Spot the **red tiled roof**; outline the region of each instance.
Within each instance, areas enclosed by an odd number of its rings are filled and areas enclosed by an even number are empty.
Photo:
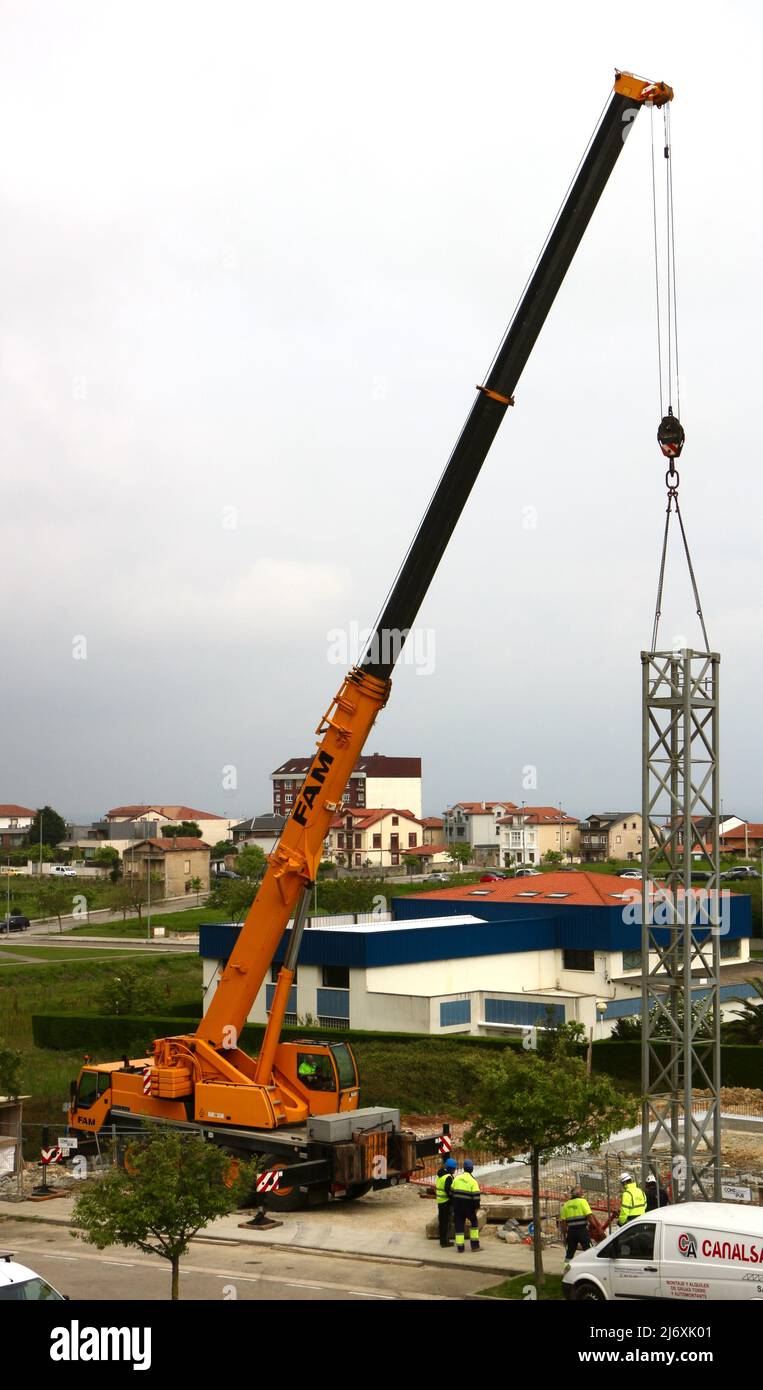
[[[0,816],[16,817],[20,816],[25,817],[34,817],[36,814],[36,810],[24,807],[14,804],[0,804]]]
[[[421,821],[422,825],[427,828],[441,828],[444,826],[444,822],[442,818],[434,816],[424,817]]]
[[[129,805],[113,808],[106,813],[106,820],[115,817],[143,817],[149,812],[155,812],[173,820],[181,821],[214,820],[225,820],[225,818],[213,813],[199,810],[182,805],[165,805],[153,803],[141,805]]]
[[[558,905],[614,906],[618,896],[639,886],[635,880],[622,879],[616,876],[576,871],[567,873],[551,872],[528,877],[516,878],[434,890],[416,896],[441,901],[451,900],[468,901],[475,896],[489,902],[518,902],[545,906]],[[565,898],[549,898],[548,894],[565,893]],[[529,893],[537,894],[537,897],[523,897]]]
[[[748,840],[753,839],[759,839],[763,838],[763,823],[756,823],[748,822],[747,824],[732,828],[720,836],[722,842],[738,841],[744,845],[745,839],[745,832]]]
[[[331,828],[341,829],[345,827],[347,818],[351,817],[357,824],[357,829],[361,830],[375,823],[380,819],[390,815],[396,815],[416,824],[422,824],[411,811],[397,808],[361,808],[348,806],[335,816],[331,823]]]
[[[518,815],[523,816],[529,824],[560,824],[579,824],[578,818],[562,812],[561,816],[558,808],[550,807],[532,807],[526,806],[523,812],[521,808],[516,808],[513,813],[514,816]],[[500,818],[499,824],[507,823],[511,820],[512,816]]]
[[[516,810],[520,809],[512,801],[478,801],[474,802],[468,801],[460,801],[453,804],[449,810],[461,809],[466,815],[479,814],[486,814],[497,808],[502,807],[507,810]]]

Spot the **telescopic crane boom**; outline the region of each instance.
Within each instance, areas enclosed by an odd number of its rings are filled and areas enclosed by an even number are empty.
[[[338,1075],[332,1092],[312,1092],[300,1081],[293,1052],[300,1044],[279,1042],[307,911],[308,891],[315,878],[329,827],[342,806],[342,794],[377,716],[389,697],[391,672],[488,453],[534,345],[639,110],[646,104],[661,106],[672,99],[672,88],[618,71],[614,89],[484,383],[479,385],[471,410],[387,600],[362,661],[348,673],[317,729],[317,751],[212,999],[194,1035],[160,1039],[154,1045],[149,1094],[145,1094],[127,1068],[111,1065],[98,1116],[82,1117],[75,1096],[71,1111],[71,1125],[102,1123],[115,1110],[207,1125],[213,1120],[265,1130],[302,1123],[311,1115],[357,1108],[357,1088]],[[239,1036],[292,917],[294,921],[278,978],[261,1050],[254,1061],[238,1045]]]

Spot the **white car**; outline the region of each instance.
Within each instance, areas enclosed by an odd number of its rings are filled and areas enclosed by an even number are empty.
[[[0,1301],[66,1301],[66,1296],[56,1290],[30,1268],[15,1262],[11,1251],[0,1251]]]
[[[520,868],[515,871],[514,878],[522,878],[532,876],[540,876],[540,871],[532,868]]]
[[[563,1278],[564,1297],[572,1301],[646,1300],[763,1300],[763,1208],[736,1203],[689,1202],[658,1208],[622,1226],[598,1245],[576,1254]]]
[[[76,871],[72,866],[55,865],[50,866],[50,872],[51,876],[67,876],[76,877]]]

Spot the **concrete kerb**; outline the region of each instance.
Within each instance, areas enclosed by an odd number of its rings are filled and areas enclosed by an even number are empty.
[[[317,1222],[298,1220],[275,1231],[261,1233],[240,1228],[239,1219],[246,1214],[241,1212],[213,1223],[218,1229],[208,1229],[192,1243],[224,1247],[239,1244],[331,1258],[414,1267],[458,1268],[506,1279],[532,1271],[532,1248],[510,1246],[469,1251],[457,1260],[454,1249],[441,1250],[422,1235],[390,1232],[388,1228],[376,1230],[366,1227],[353,1233],[337,1233],[334,1237]],[[71,1227],[71,1198],[62,1198],[70,1210],[64,1210],[59,1204],[55,1212],[49,1210],[47,1203],[23,1202],[0,1202],[0,1215],[9,1221],[18,1220],[38,1224]],[[553,1273],[557,1271],[551,1266],[562,1265],[562,1252],[546,1251],[543,1255]]]

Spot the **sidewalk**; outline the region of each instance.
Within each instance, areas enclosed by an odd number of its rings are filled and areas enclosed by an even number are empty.
[[[281,1215],[282,1226],[259,1231],[243,1226],[250,1214],[241,1212],[217,1219],[198,1237],[197,1244],[229,1244],[233,1242],[300,1251],[307,1253],[453,1268],[458,1260],[458,1266],[504,1278],[532,1271],[533,1254],[531,1246],[505,1243],[492,1234],[485,1239],[480,1251],[458,1256],[454,1248],[442,1249],[437,1242],[417,1233],[391,1231],[388,1227],[367,1225],[350,1229],[345,1223],[333,1222],[330,1209],[319,1213],[295,1213]],[[9,1219],[32,1219],[40,1223],[69,1226],[74,1198],[64,1197],[48,1201],[0,1202],[0,1216]],[[562,1246],[555,1246],[544,1250],[544,1267],[548,1273],[561,1273],[564,1261]],[[2,1240],[2,1225],[0,1221],[0,1244]]]

